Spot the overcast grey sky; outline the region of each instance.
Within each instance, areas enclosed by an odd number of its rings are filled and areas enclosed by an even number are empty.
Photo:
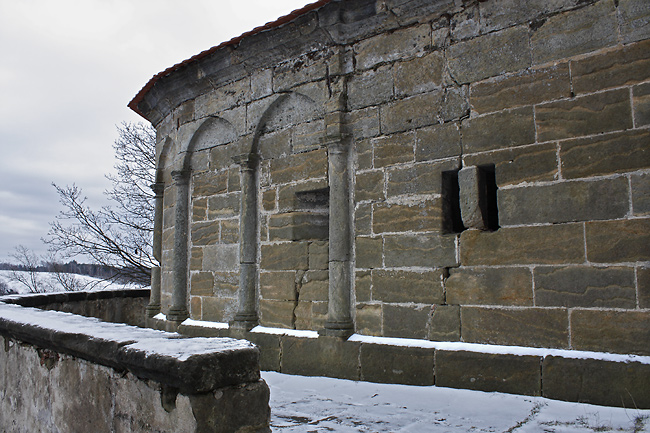
[[[7,260],[14,247],[20,244],[44,254],[46,250],[40,239],[46,235],[49,223],[61,209],[52,182],[62,185],[76,184],[82,188],[94,208],[106,203],[102,193],[109,185],[103,176],[113,170],[112,144],[117,137],[116,126],[122,122],[143,120],[125,106],[153,75],[191,56],[303,6],[311,0],[0,0],[0,261]]]

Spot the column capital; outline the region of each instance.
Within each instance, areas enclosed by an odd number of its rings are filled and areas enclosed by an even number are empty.
[[[240,165],[242,169],[252,169],[256,168],[257,164],[259,163],[260,159],[259,155],[252,153],[242,154],[233,156],[232,159],[236,164]]]
[[[321,140],[321,144],[327,148],[329,152],[334,153],[344,153],[348,151],[350,146],[349,146],[351,135],[349,134],[337,134],[325,136]]]
[[[153,191],[155,195],[156,198],[161,198],[163,195],[165,187],[165,183],[163,182],[156,182],[152,184],[151,183],[150,187]]]
[[[187,184],[189,181],[191,171],[189,170],[175,170],[171,172],[171,175],[173,179],[176,184]]]

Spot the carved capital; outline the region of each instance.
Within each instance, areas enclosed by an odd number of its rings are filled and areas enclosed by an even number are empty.
[[[236,164],[240,165],[242,170],[254,170],[257,166],[260,160],[259,155],[252,153],[242,154],[233,156],[232,159]]]
[[[149,186],[153,191],[155,195],[155,198],[162,198],[164,192],[165,186],[164,182],[157,182]]]
[[[188,170],[176,170],[171,172],[171,175],[176,185],[179,185],[188,184],[191,172]]]

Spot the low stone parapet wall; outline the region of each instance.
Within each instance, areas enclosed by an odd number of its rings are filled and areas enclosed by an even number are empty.
[[[212,323],[188,320],[178,327],[178,332],[194,336],[233,336],[254,342],[261,349],[261,369],[308,376],[325,376],[374,382],[437,386],[538,396],[561,400],[602,405],[650,409],[650,356],[643,356],[581,351],[477,344],[457,342],[435,342],[424,340],[360,336],[355,334],[347,340],[323,336],[313,331],[302,331],[257,327],[249,333]]]
[[[124,290],[110,290],[67,292],[29,294],[25,295],[12,295],[0,297],[1,302],[48,310],[53,310],[67,312],[88,317],[94,317],[108,322],[123,323],[143,327],[145,323],[144,312],[149,299],[150,289],[128,289]]]
[[[0,333],[4,343],[0,358],[0,431],[9,432],[57,431],[62,432],[111,432],[115,431],[148,432],[269,432],[269,388],[260,377],[258,349],[250,342],[228,338],[185,338],[178,334],[101,321],[68,313],[45,310],[0,302]]]

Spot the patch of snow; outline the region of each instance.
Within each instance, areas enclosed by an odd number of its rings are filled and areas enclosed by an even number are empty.
[[[308,338],[318,338],[318,332],[309,330],[299,330],[279,328],[274,328],[259,326],[255,326],[250,332],[267,334],[280,335],[284,335],[297,337]]]
[[[478,432],[554,433],[633,432],[650,432],[650,410],[642,410],[608,407],[558,401],[544,398],[446,388],[383,384],[318,377],[293,376],[272,372],[262,372],[262,377],[270,387],[271,424],[273,432],[316,432],[355,433],[359,432],[392,433],[449,432],[453,433]]]
[[[207,354],[218,352],[223,353],[252,348],[256,347],[251,343],[244,340],[238,340],[230,338],[208,338],[198,337],[196,338],[183,338],[171,339],[165,338],[144,340],[125,346],[124,350],[128,352],[132,350],[174,358],[184,362],[192,356]]]
[[[229,329],[229,323],[220,322],[202,321],[190,319],[188,318],[181,323],[181,325],[193,326],[200,327],[218,329]],[[163,313],[158,313],[161,314]]]
[[[154,319],[166,321],[166,315],[162,313],[158,313],[153,317]]]
[[[117,283],[85,275],[74,274],[74,277],[82,291],[116,290],[139,289],[144,286],[132,283],[126,284]],[[56,279],[52,273],[44,272],[38,272],[37,277],[39,282],[39,286],[44,289],[43,293],[66,292],[65,288]],[[30,290],[23,284],[17,281],[13,277],[14,271],[6,270],[0,270],[0,284],[3,284],[13,292],[17,294],[31,294]],[[16,271],[16,274],[20,275],[28,279],[28,272],[24,271]]]
[[[454,351],[463,351],[494,354],[506,354],[522,356],[530,355],[543,357],[550,356],[555,356],[576,359],[588,359],[621,362],[638,362],[644,364],[650,364],[650,356],[644,356],[598,352],[558,349],[480,344],[475,343],[453,342],[436,342],[427,340],[381,337],[367,336],[357,334],[353,334],[348,341],[354,341],[364,343],[408,347],[428,348],[441,350]]]

